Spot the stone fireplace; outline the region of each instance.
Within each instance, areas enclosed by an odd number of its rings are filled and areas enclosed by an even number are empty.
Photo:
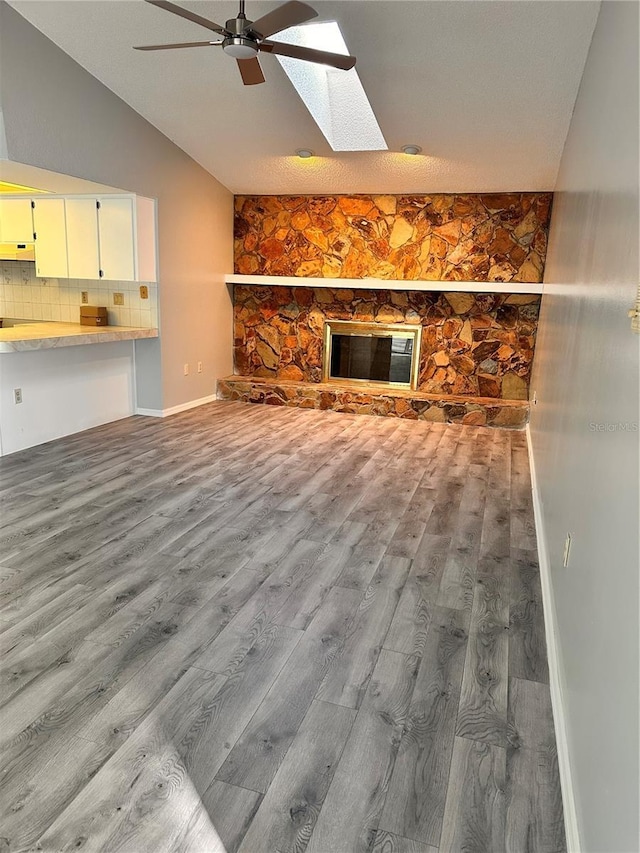
[[[527,422],[529,385],[541,296],[535,283],[542,280],[552,194],[516,193],[500,195],[289,197],[237,197],[234,289],[234,375],[218,382],[221,398],[439,421],[521,427]],[[412,358],[408,377],[406,367],[407,330],[413,330]],[[336,349],[331,329],[346,330]],[[363,323],[373,338],[363,343]]]
[[[292,405],[432,420],[519,427],[526,424],[528,389],[540,300],[539,295],[525,294],[400,291],[238,284],[234,286],[235,343],[234,348],[235,376],[219,381],[219,393],[223,398],[282,405]],[[362,383],[327,378],[324,369],[324,343],[327,325],[340,321],[352,324],[379,324],[386,327],[418,326],[421,331],[415,388],[382,388],[372,382]]]

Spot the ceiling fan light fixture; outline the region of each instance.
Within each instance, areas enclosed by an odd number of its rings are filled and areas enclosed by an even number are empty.
[[[306,159],[310,158],[314,156],[314,152],[310,149],[300,148],[302,149],[297,149],[295,153],[298,157],[302,159]]]
[[[402,147],[401,151],[405,154],[413,156],[418,155],[423,150],[420,146],[413,144],[408,144],[403,146]]]
[[[258,47],[256,42],[249,38],[242,36],[232,36],[224,40],[222,45],[225,53],[237,59],[251,59],[257,56],[258,52]]]

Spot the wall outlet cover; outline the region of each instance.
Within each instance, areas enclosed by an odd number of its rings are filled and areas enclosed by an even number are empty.
[[[17,388],[15,389],[14,390],[14,400],[15,404],[19,404],[23,401],[21,388]]]
[[[113,295],[113,304],[119,306],[123,306],[124,304],[124,293],[118,292],[114,292]]]
[[[140,285],[139,291],[141,300],[142,299],[147,299],[149,298],[148,287],[147,285]]]
[[[81,294],[81,303],[84,304],[88,304],[89,299],[88,298],[88,292],[86,291],[82,291]]]

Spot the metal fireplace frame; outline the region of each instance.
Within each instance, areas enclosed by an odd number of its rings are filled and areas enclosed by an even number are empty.
[[[322,381],[333,384],[349,385],[354,384],[368,386],[416,390],[418,386],[420,358],[422,325],[413,325],[401,323],[391,324],[337,320],[326,320],[324,325],[323,348]],[[390,381],[379,381],[355,378],[331,377],[330,372],[333,334],[350,335],[365,337],[401,337],[409,340],[413,339],[411,371],[411,379],[409,383]]]

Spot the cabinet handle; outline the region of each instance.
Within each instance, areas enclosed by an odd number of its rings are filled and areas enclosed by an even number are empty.
[[[104,273],[102,269],[100,269],[99,272],[99,277],[103,277],[104,275]]]

